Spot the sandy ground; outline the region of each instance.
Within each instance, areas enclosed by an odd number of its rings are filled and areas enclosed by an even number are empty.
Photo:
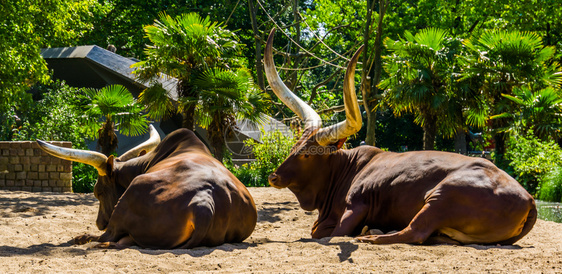
[[[251,188],[250,191],[256,201],[259,216],[256,228],[252,236],[242,243],[226,244],[212,248],[202,247],[189,250],[149,250],[136,247],[122,250],[106,250],[93,248],[93,243],[81,246],[71,244],[71,239],[86,232],[98,234],[95,223],[98,202],[92,194],[61,194],[0,191],[0,273],[103,272],[145,273],[162,272],[168,273],[219,272],[265,272],[280,273],[289,272],[326,273],[391,272],[424,273],[447,272],[476,273],[487,272],[558,273],[562,273],[562,224],[539,220],[530,234],[512,246],[483,246],[479,245],[459,246],[424,246],[401,244],[381,246],[351,242],[352,238],[342,237],[314,240],[310,238],[310,228],[316,218],[317,212],[306,212],[299,207],[296,199],[290,191],[271,188]]]

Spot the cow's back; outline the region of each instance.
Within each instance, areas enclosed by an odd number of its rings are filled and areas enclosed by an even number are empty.
[[[347,200],[366,199],[372,210],[367,214],[366,223],[370,226],[388,230],[398,230],[407,226],[412,219],[428,201],[439,199],[444,196],[451,200],[451,206],[457,204],[478,202],[473,198],[480,197],[482,202],[490,203],[489,207],[503,211],[506,205],[521,212],[527,212],[530,207],[534,206],[534,200],[518,182],[486,159],[469,157],[452,153],[432,151],[399,153],[385,152],[376,155],[359,173],[352,184]]]

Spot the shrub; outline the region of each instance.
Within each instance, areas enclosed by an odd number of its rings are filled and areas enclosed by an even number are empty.
[[[92,166],[83,163],[73,162],[73,181],[72,186],[73,192],[78,193],[89,193],[93,192],[94,185],[97,179],[98,173],[96,169]]]
[[[547,174],[541,182],[537,197],[540,200],[551,202],[562,202],[562,167],[556,166],[553,171]]]
[[[238,179],[247,186],[268,186],[268,177],[288,156],[292,147],[297,140],[293,137],[284,135],[281,131],[268,132],[266,133],[262,130],[262,137],[260,142],[250,139],[246,140],[245,144],[251,147],[256,160],[256,161],[243,165],[239,167],[227,162],[225,164]]]
[[[506,158],[511,161],[510,165],[513,169],[513,175],[529,193],[534,194],[538,191],[539,182],[557,166],[562,166],[562,151],[556,142],[552,141],[541,141],[530,132],[526,136],[520,135],[515,135],[510,138],[510,149],[506,155]]]
[[[87,150],[85,132],[79,124],[79,119],[81,114],[77,108],[80,103],[80,90],[66,85],[64,82],[57,81],[47,85],[42,85],[34,87],[35,93],[35,100],[27,112],[20,115],[22,125],[14,131],[13,140],[33,140],[40,139],[52,141],[68,141],[72,142],[74,148]],[[73,192],[92,192],[96,180],[97,172],[93,167],[84,164],[73,162]]]

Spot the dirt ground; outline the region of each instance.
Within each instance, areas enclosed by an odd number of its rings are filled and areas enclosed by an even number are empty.
[[[539,220],[530,234],[512,246],[485,246],[479,245],[457,246],[425,246],[398,244],[381,246],[352,242],[352,238],[346,237],[327,238],[316,240],[310,239],[310,229],[318,213],[302,211],[291,191],[271,188],[249,188],[258,208],[258,222],[253,235],[242,243],[226,244],[212,248],[202,247],[189,250],[149,250],[136,247],[122,250],[106,250],[93,248],[93,243],[81,246],[71,244],[72,237],[87,233],[98,233],[95,223],[98,202],[92,194],[61,194],[0,191],[0,273],[104,272],[143,273],[163,272],[167,273],[218,272],[240,273],[245,272],[291,273],[299,272],[316,273],[323,272],[346,273],[371,272],[426,273],[445,272],[478,273],[485,272],[562,273],[562,224]]]

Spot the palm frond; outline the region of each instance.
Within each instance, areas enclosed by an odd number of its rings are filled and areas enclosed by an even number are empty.
[[[92,137],[98,137],[97,134],[103,123],[115,123],[115,127],[122,133],[126,135],[132,135],[134,136],[145,133],[149,122],[146,115],[142,115],[143,107],[137,103],[133,96],[124,86],[118,85],[110,85],[98,90],[92,89],[85,89],[84,92],[90,102],[87,105],[82,120],[83,125],[85,125],[87,134]]]
[[[146,89],[140,93],[139,98],[139,103],[145,105],[149,113],[149,117],[156,120],[161,120],[170,117],[174,112],[174,105],[170,98],[167,90],[163,88],[161,84],[157,83]]]

